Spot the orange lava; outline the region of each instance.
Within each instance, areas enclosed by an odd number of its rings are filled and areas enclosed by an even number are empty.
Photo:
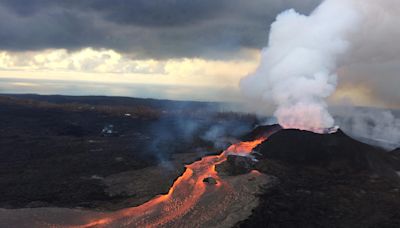
[[[266,140],[266,137],[262,137],[253,141],[241,142],[231,145],[228,149],[223,152],[223,154],[226,153],[231,153],[244,154],[242,153],[250,154],[254,148]]]
[[[263,137],[253,141],[245,142],[240,142],[232,145],[219,155],[203,157],[201,160],[186,166],[186,170],[174,183],[167,194],[158,196],[151,200],[139,206],[126,209],[109,214],[104,217],[93,220],[84,225],[74,227],[102,227],[116,223],[132,227],[156,227],[165,225],[186,215],[201,198],[206,191],[218,188],[226,184],[219,177],[215,167],[227,159],[228,154],[250,154],[255,147],[264,141],[267,137]],[[217,181],[217,185],[208,185],[202,181],[207,177],[214,177]]]

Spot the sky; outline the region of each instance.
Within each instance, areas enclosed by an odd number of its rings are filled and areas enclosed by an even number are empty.
[[[90,95],[109,95],[145,97],[185,100],[238,101],[242,99],[238,84],[241,78],[255,71],[258,65],[262,48],[267,45],[270,25],[281,11],[292,8],[303,14],[308,14],[319,4],[320,0],[154,0],[28,0],[0,0],[0,93],[24,93]],[[362,9],[365,16],[363,24],[352,37],[354,48],[338,70],[339,80],[338,88],[330,99],[331,103],[349,102],[358,105],[400,108],[400,76],[400,47],[397,43],[400,38],[400,26],[396,16],[400,14],[400,4],[394,0],[371,1],[364,0],[371,3],[363,5]]]

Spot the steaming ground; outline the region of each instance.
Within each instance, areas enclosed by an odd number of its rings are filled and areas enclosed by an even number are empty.
[[[1,164],[0,193],[0,207],[7,208],[54,206],[114,209],[137,204],[160,193],[165,193],[184,168],[183,164],[199,158],[205,154],[218,152],[229,143],[229,135],[233,136],[248,130],[255,119],[250,116],[241,116],[229,113],[219,114],[219,105],[208,103],[161,101],[154,100],[123,98],[46,96],[20,95],[12,97],[0,97],[0,116],[3,121],[0,124],[0,160]],[[109,183],[119,183],[118,186],[127,185],[147,186],[138,193],[123,189],[119,192],[116,185],[109,189]],[[163,166],[163,172],[144,172],[148,167]],[[134,180],[125,178],[126,172],[136,172],[135,176],[142,176]],[[112,133],[103,135],[102,130],[112,124],[114,125]],[[192,153],[191,159],[187,159],[186,153]],[[220,140],[210,139],[214,137]]]
[[[0,117],[8,121],[1,122],[1,155],[0,204],[2,208],[15,208],[22,217],[13,216],[13,210],[4,209],[0,210],[1,221],[17,221],[21,224],[31,224],[22,219],[33,211],[39,216],[46,214],[51,210],[56,221],[67,216],[78,218],[76,214],[90,216],[102,216],[104,211],[115,210],[139,205],[158,194],[166,193],[176,178],[182,174],[185,164],[191,163],[208,153],[218,153],[235,137],[251,131],[257,119],[253,116],[217,112],[221,109],[217,104],[147,100],[123,98],[45,96],[0,96]],[[361,227],[400,224],[398,210],[400,203],[398,176],[400,169],[399,150],[389,152],[357,142],[340,132],[332,135],[322,136],[306,132],[286,130],[272,137],[257,149],[263,156],[255,167],[262,172],[279,178],[279,184],[260,189],[255,184],[253,189],[249,183],[264,183],[263,181],[249,182],[253,177],[242,176],[222,177],[244,192],[252,191],[233,200],[229,210],[222,213],[218,224],[233,224],[243,219],[236,227],[256,227],[261,223],[279,227],[279,224],[300,225],[307,227],[352,227],[359,223]],[[381,126],[373,128],[377,135],[385,136],[379,129],[389,129],[397,118],[398,112],[392,110],[393,118],[384,111],[378,110],[387,119],[378,116],[373,123],[370,118],[355,118],[357,128],[347,120],[349,116],[335,115],[335,119],[342,117],[345,121],[341,125],[345,130],[345,124],[350,129],[363,129],[359,126]],[[225,204],[220,203],[223,197],[209,199],[204,207],[214,208]],[[115,125],[110,133],[101,132],[111,124]],[[361,113],[365,114],[377,110],[363,109]],[[226,217],[225,212],[235,214],[234,218]]]
[[[97,224],[101,225],[103,221],[107,221],[105,225],[113,227],[130,226],[141,227],[145,225],[159,224],[168,227],[172,226],[185,227],[191,226],[224,227],[230,227],[249,216],[251,212],[258,204],[258,197],[266,188],[270,178],[264,174],[256,172],[251,172],[245,175],[235,176],[226,176],[222,178],[215,176],[218,180],[216,185],[204,183],[203,179],[213,173],[213,165],[223,162],[226,155],[216,156],[205,156],[200,160],[187,166],[186,170],[182,175],[182,171],[167,196],[154,197],[162,193],[162,178],[172,178],[167,174],[170,169],[175,172],[187,162],[192,162],[197,154],[178,154],[169,161],[163,161],[154,166],[134,171],[122,173],[104,178],[97,176],[91,178],[104,181],[109,187],[104,191],[113,196],[126,196],[125,209],[118,210],[113,212],[100,212],[77,209],[62,209],[53,207],[25,209],[0,209],[0,226],[33,227],[39,227],[66,226],[84,224]],[[263,141],[255,139],[255,143],[244,145],[241,151],[250,153],[255,146]],[[103,137],[121,137],[122,132],[107,132],[111,129],[108,124],[106,133],[112,135],[107,135],[102,131]],[[149,194],[154,194],[151,201],[147,198]],[[236,147],[232,147],[230,153],[236,152]],[[181,143],[179,139],[174,139]],[[44,182],[44,187],[48,187]],[[217,126],[217,123],[212,126]]]
[[[230,114],[217,114],[210,118],[208,113],[215,113],[221,109],[215,104],[148,100],[121,98],[45,96],[20,95],[15,98],[1,97],[0,116],[2,120],[0,127],[1,138],[0,142],[1,152],[0,207],[7,208],[54,206],[114,209],[136,205],[160,193],[165,193],[183,169],[183,165],[208,153],[215,153],[225,148],[231,140],[230,136],[240,135],[248,131],[257,120],[253,117]],[[368,143],[386,148],[390,150],[400,146],[398,121],[400,117],[400,112],[393,111],[393,119],[385,110],[367,109],[357,111],[341,108],[332,111],[339,126],[347,133]],[[102,128],[113,123],[117,135],[109,137],[101,135]],[[163,171],[146,172],[141,176],[142,171],[160,165]],[[182,112],[175,117],[160,117]],[[160,188],[152,188],[155,183]]]

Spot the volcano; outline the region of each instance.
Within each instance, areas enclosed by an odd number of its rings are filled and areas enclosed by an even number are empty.
[[[398,170],[400,170],[400,159],[397,151],[390,152],[356,141],[340,130],[330,134],[318,134],[306,131],[290,129],[282,129],[278,124],[269,126],[259,126],[217,155],[204,156],[199,160],[187,165],[182,175],[177,178],[166,194],[159,195],[141,205],[114,211],[99,211],[63,208],[50,208],[0,209],[0,227],[7,227],[353,227],[355,223],[361,227],[392,227],[400,224],[400,191]]]
[[[374,171],[381,175],[398,180],[396,172],[393,166],[396,162],[390,154],[381,149],[360,142],[350,137],[340,130],[331,134],[317,134],[306,131],[289,129],[282,130],[271,136],[269,140],[259,146],[259,152],[269,159],[279,160],[287,163],[293,166],[314,166],[323,167],[326,169],[336,169],[341,170],[348,169],[357,171],[360,170],[367,170]]]
[[[353,139],[340,130],[331,134],[316,134],[311,132],[291,129],[284,129],[274,134],[255,149],[263,155],[263,159],[257,164],[257,169],[262,172],[277,176],[281,183],[263,195],[260,205],[247,220],[238,225],[238,227],[257,227],[257,224],[263,224],[267,227],[398,227],[400,223],[400,214],[398,210],[400,203],[399,177],[400,163],[398,151],[387,152],[382,149],[365,144]],[[255,130],[261,132],[264,127]]]

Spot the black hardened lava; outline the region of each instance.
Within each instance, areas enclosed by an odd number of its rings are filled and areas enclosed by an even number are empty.
[[[296,130],[280,130],[271,136],[262,144],[257,149],[263,156],[257,166],[260,171],[279,178],[280,184],[271,189],[261,196],[260,204],[246,221],[239,223],[236,227],[400,227],[400,193],[399,178],[396,172],[400,166],[396,151],[390,153],[383,150],[354,140],[341,131],[331,134],[316,134],[311,132]]]

